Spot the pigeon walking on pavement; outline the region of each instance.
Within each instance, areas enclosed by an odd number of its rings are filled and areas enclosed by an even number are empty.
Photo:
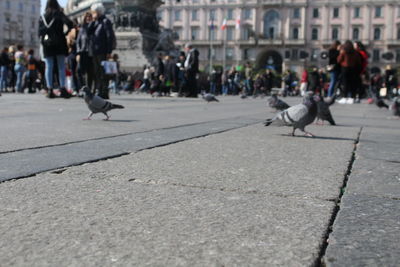
[[[219,102],[219,101],[213,94],[207,93],[208,94],[203,94],[203,96],[202,96],[205,101],[207,101],[207,103],[214,102]]]
[[[103,113],[106,117],[105,121],[106,120],[109,120],[110,116],[106,113],[109,111],[115,109],[124,109],[123,105],[114,104],[110,102],[105,100],[99,96],[93,94],[90,89],[86,86],[82,89],[84,93],[84,99],[90,111],[90,113],[86,120],[90,120],[93,114],[99,113]]]
[[[280,99],[275,95],[273,95],[268,99],[268,103],[269,107],[274,108],[277,110],[282,111],[287,109],[291,107],[285,102]]]
[[[314,135],[306,131],[305,132],[305,127],[310,124],[313,123],[317,115],[318,109],[317,105],[312,94],[309,94],[304,98],[303,103],[293,106],[283,111],[278,113],[273,119],[269,119],[265,122],[265,126],[273,125],[282,126],[286,126],[293,127],[293,130],[291,134],[293,137],[297,128],[304,132],[306,136],[314,137]]]
[[[315,102],[316,101],[318,109],[317,118],[317,124],[319,120],[321,120],[323,125],[324,121],[328,121],[331,125],[336,125],[336,124],[333,118],[329,107],[331,103],[325,102],[324,98],[320,95],[316,95],[314,98]]]
[[[396,116],[400,117],[400,97],[396,97],[392,100],[394,101],[391,106],[391,110],[393,111],[393,115]]]

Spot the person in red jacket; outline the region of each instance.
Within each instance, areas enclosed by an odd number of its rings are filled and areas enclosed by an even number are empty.
[[[340,103],[353,104],[356,90],[357,86],[358,77],[360,74],[362,64],[362,60],[360,55],[354,48],[353,43],[348,39],[344,44],[337,59],[338,64],[340,64],[342,71],[342,78],[341,76],[344,92],[344,98],[338,102]]]
[[[356,41],[354,45],[355,49],[359,54],[361,58],[360,74],[356,77],[358,78],[357,82],[356,93],[357,97],[356,99],[356,103],[360,103],[360,98],[364,95],[365,91],[363,80],[365,80],[366,70],[367,72],[368,60],[368,55],[366,51],[365,46],[360,41]]]

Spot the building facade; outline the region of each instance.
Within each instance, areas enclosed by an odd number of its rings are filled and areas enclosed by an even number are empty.
[[[1,48],[19,44],[24,45],[25,49],[33,49],[37,51],[39,47],[38,29],[38,25],[40,13],[40,0],[0,0],[0,27],[1,31],[0,38],[0,46]]]
[[[396,0],[257,0],[166,0],[164,5],[159,9],[158,16],[163,27],[173,29],[179,36],[178,44],[183,45],[188,42],[192,43],[200,52],[202,65],[207,70],[210,60],[214,64],[230,66],[247,61],[253,62],[260,68],[270,66],[280,71],[284,68],[290,68],[296,70],[312,65],[321,67],[326,65],[328,61],[324,58],[325,52],[334,40],[359,40],[365,44],[370,55],[370,67],[381,67],[388,64],[400,65],[400,1]],[[226,29],[221,30],[225,20]]]

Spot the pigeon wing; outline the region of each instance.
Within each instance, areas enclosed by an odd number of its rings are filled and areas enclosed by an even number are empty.
[[[294,106],[293,106],[277,114],[276,119],[276,125],[283,126],[294,126],[306,116],[308,112],[308,107],[303,104],[299,104]]]
[[[93,97],[88,106],[90,110],[94,113],[106,112],[109,111],[112,105],[111,103],[98,96],[93,96]]]

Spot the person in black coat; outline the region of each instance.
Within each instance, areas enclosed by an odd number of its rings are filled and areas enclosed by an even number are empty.
[[[116,44],[116,39],[114,31],[112,25],[111,21],[105,16],[105,9],[102,3],[96,3],[91,6],[91,9],[93,16],[94,21],[90,23],[88,29],[89,37],[91,40],[91,48],[93,52],[93,68],[95,75],[95,87],[98,91],[99,96],[105,99],[109,99],[109,91],[107,83],[108,79],[103,67],[102,62],[107,61],[111,56],[112,52],[115,48]]]
[[[197,81],[196,77],[199,71],[199,54],[198,50],[194,49],[192,45],[190,44],[186,44],[185,48],[187,52],[188,55],[185,62],[185,66],[187,82],[187,87],[188,93],[187,97],[198,97],[197,82]]]
[[[66,35],[73,27],[73,22],[66,17],[57,1],[58,0],[48,0],[46,6],[44,15],[42,15],[39,21],[39,35],[43,48],[43,54],[46,65],[46,69],[45,74],[48,93],[47,97],[52,98],[56,97],[53,92],[54,87],[53,80],[53,73],[54,65],[56,62],[57,66],[60,86],[61,97],[67,98],[70,97],[69,93],[65,90],[66,81],[65,62],[65,58],[68,53],[67,41],[66,40]],[[64,26],[67,25],[68,31],[64,33]]]
[[[11,62],[8,54],[9,51],[7,47],[5,47],[1,53],[0,58],[0,92],[5,92],[7,89],[8,74]]]

